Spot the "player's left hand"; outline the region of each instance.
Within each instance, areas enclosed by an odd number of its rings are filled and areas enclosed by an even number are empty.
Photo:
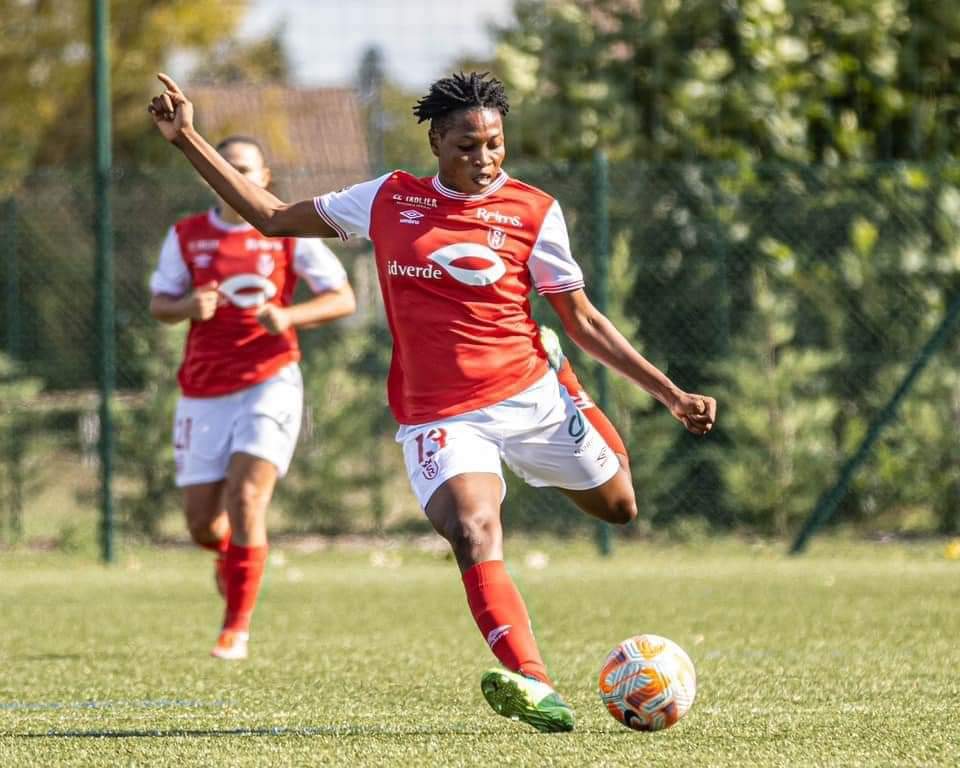
[[[717,406],[715,399],[704,395],[681,392],[676,395],[674,400],[670,405],[670,411],[684,426],[691,433],[702,436],[711,431],[715,423]]]
[[[284,308],[276,305],[267,303],[261,306],[257,311],[256,317],[258,321],[270,334],[275,335],[280,334],[289,329],[291,325],[291,321],[287,312]]]

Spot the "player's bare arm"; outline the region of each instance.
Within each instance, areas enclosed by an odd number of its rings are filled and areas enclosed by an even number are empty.
[[[227,204],[265,236],[303,236],[336,237],[337,233],[317,215],[313,201],[308,200],[290,204],[284,202],[267,190],[253,184],[227,162],[199,133],[193,125],[194,108],[177,84],[166,74],[157,74],[165,89],[161,95],[153,98],[148,108],[155,124],[165,139],[180,149],[195,168]]]
[[[566,332],[574,342],[592,356],[635,382],[668,408],[673,415],[693,434],[704,435],[712,429],[716,416],[716,401],[708,396],[684,392],[663,373],[636,351],[632,346],[605,316],[593,306],[582,289],[569,292],[546,295],[560,318]]]
[[[151,316],[164,323],[173,324],[187,320],[191,320],[200,322],[208,320],[214,316],[220,298],[217,283],[212,282],[198,287],[188,293],[179,297],[162,294],[155,295],[151,298],[150,309]]]
[[[339,288],[321,293],[306,301],[286,307],[269,304],[263,305],[257,313],[257,321],[271,334],[279,334],[290,328],[303,329],[315,328],[337,319],[350,315],[356,310],[355,296],[349,284],[345,284]]]

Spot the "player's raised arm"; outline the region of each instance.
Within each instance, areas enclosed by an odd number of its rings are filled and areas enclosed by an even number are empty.
[[[336,231],[319,216],[312,200],[288,204],[278,198],[270,192],[253,184],[231,166],[196,130],[193,124],[193,105],[174,81],[166,74],[157,74],[166,89],[158,96],[153,98],[148,108],[155,124],[165,139],[179,148],[204,179],[209,183],[222,199],[258,230],[267,236],[304,236],[337,237]]]
[[[638,353],[606,317],[595,308],[582,289],[546,295],[571,339],[590,355],[634,381],[668,408],[674,417],[692,434],[703,435],[712,430],[716,417],[716,400],[708,396],[684,392],[655,366]]]

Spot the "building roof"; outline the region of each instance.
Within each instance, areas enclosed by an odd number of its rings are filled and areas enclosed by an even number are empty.
[[[249,135],[261,143],[273,172],[277,194],[290,200],[308,197],[369,178],[371,174],[367,145],[365,119],[355,91],[344,88],[297,88],[280,85],[231,85],[195,85],[186,90],[196,107],[196,122],[206,137],[214,143],[231,134]]]

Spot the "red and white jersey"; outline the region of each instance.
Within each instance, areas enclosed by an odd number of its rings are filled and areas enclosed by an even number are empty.
[[[336,256],[319,239],[267,238],[248,224],[228,225],[213,210],[180,220],[170,229],[161,250],[159,263],[149,282],[152,293],[180,297],[196,287],[216,280],[221,299],[213,317],[203,322],[191,322],[178,378],[183,394],[190,397],[212,397],[228,394],[265,381],[287,365],[301,359],[295,330],[276,335],[269,334],[256,320],[257,308],[267,302],[283,306],[290,306],[298,276],[303,278],[315,293],[337,289],[347,281],[346,273]]]
[[[419,178],[398,170],[373,180],[315,198],[317,213],[344,239],[358,234],[374,243],[381,289],[394,342],[388,385],[389,404],[399,424],[420,424],[491,405],[522,391],[546,374],[548,366],[528,299],[532,286],[542,294],[565,292],[583,288],[583,274],[571,255],[565,222],[558,203],[546,193],[501,173],[481,195],[465,195],[445,187],[437,177]]]

